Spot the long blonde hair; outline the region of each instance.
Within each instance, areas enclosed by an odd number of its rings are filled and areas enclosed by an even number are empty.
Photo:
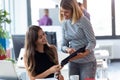
[[[72,19],[72,24],[76,23],[78,19],[80,19],[82,15],[83,15],[81,10],[80,9],[78,4],[76,0],[61,0],[60,4],[60,8],[61,7],[67,10],[71,10],[72,12],[72,17],[71,21]],[[61,11],[59,11],[59,19],[61,23],[64,19],[64,17],[61,13]]]

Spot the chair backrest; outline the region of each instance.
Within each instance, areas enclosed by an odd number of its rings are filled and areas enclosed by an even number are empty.
[[[17,67],[21,68],[25,68],[24,61],[23,56],[24,58],[25,49],[23,48],[21,48],[20,52],[17,63],[17,65],[16,63]]]
[[[0,80],[18,80],[18,78],[15,68],[14,64],[10,61],[8,61],[0,60]]]
[[[45,31],[46,35],[47,35],[47,39],[49,43],[54,45],[57,46],[57,43],[56,32],[49,32]]]
[[[18,60],[19,55],[21,48],[23,48],[24,47],[25,35],[12,35],[13,48],[15,56],[15,60]]]

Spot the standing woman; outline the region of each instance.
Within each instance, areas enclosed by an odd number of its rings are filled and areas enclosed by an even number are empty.
[[[30,80],[32,80],[44,78],[50,78],[54,77],[54,73],[59,72],[61,68],[60,64],[59,66],[58,63],[58,59],[56,47],[52,45],[49,45],[47,41],[45,32],[38,26],[34,25],[33,25],[31,26],[30,26],[26,34],[25,41],[25,48],[24,61],[26,69],[30,78]]]
[[[96,69],[96,60],[95,58],[93,49],[95,48],[96,42],[95,36],[93,30],[93,29],[90,22],[87,18],[83,16],[82,11],[80,9],[76,0],[61,0],[60,5],[60,21],[64,24],[62,25],[63,31],[63,38],[61,50],[66,53],[71,54],[80,48],[84,47],[85,46],[86,46],[85,51],[85,52],[80,53],[76,56],[71,59],[69,63],[69,76],[72,75],[79,75],[80,80],[86,80],[88,79],[93,80],[95,79]]]

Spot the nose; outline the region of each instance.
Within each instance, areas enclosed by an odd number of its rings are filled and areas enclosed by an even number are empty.
[[[45,40],[48,38],[46,38],[46,34],[41,38]]]
[[[46,35],[45,35],[41,38],[46,38]]]

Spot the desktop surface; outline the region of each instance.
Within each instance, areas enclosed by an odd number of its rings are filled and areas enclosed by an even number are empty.
[[[18,78],[14,65],[11,61],[0,60],[0,80],[18,80]]]

